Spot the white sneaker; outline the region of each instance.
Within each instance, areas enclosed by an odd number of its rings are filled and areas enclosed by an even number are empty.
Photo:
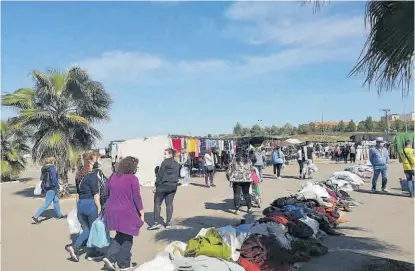
[[[281,177],[277,177],[278,180],[283,179]]]

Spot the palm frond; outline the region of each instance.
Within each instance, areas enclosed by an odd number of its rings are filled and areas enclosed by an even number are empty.
[[[366,8],[366,18],[371,30],[358,62],[348,76],[354,76],[361,73],[365,73],[366,77],[364,84],[372,85],[376,84],[378,93],[385,91],[390,91],[396,88],[401,88],[403,96],[409,94],[409,86],[412,75],[412,67],[414,51],[414,1],[368,1]]]
[[[5,106],[14,107],[18,109],[28,109],[33,107],[33,97],[35,94],[35,90],[30,88],[22,88],[11,94],[7,94],[2,96],[2,105]]]
[[[305,0],[300,2],[302,3],[300,4],[305,5],[312,4],[313,6],[313,12],[315,13],[319,11],[323,6],[325,4],[330,1],[328,0]]]

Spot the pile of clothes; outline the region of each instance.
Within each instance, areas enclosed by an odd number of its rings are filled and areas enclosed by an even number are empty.
[[[361,186],[365,183],[363,179],[359,176],[349,171],[338,171],[340,172],[335,172],[330,176],[326,182],[327,183],[331,185],[335,185],[339,187],[339,189],[348,192],[355,190],[359,190],[360,186]]]
[[[368,179],[372,178],[373,174],[373,167],[370,165],[361,164],[359,165],[355,165],[346,167],[344,170],[355,174],[361,178],[364,179]]]

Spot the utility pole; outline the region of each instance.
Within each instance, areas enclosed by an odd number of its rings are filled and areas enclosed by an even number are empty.
[[[389,115],[390,109],[381,109],[381,112],[382,110],[385,114],[385,119],[387,126],[387,134],[389,134],[390,127],[389,124]]]
[[[407,134],[408,130],[407,116],[406,114],[406,102],[404,99],[404,115],[405,127],[405,131]]]

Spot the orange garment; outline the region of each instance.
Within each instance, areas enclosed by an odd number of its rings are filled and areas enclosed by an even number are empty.
[[[239,264],[247,271],[261,271],[260,267],[259,266],[255,264],[250,262],[244,258],[240,258],[239,260]]]

